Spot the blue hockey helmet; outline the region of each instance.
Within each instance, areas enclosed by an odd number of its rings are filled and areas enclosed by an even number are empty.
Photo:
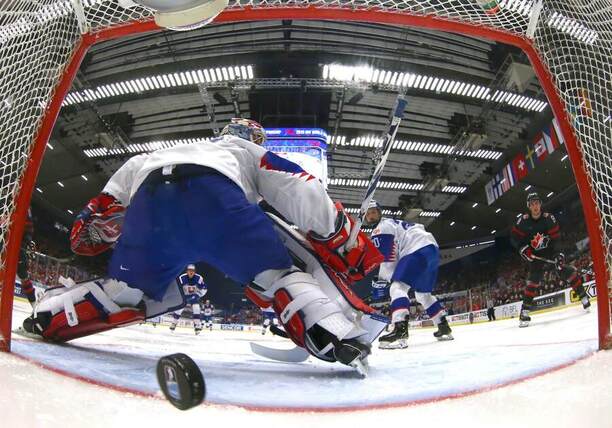
[[[262,145],[266,140],[266,136],[263,126],[257,122],[249,119],[239,118],[232,118],[229,124],[225,126],[221,132],[221,135],[231,135],[239,137],[252,142],[258,145]]]

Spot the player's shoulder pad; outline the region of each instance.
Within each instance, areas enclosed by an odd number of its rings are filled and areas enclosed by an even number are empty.
[[[372,235],[378,235],[388,233],[393,233],[394,227],[395,222],[391,219],[383,217],[379,222],[375,228],[372,233]]]

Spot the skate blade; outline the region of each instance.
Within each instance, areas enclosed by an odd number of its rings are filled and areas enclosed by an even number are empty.
[[[450,341],[454,340],[454,336],[453,338],[452,334],[447,334],[449,335],[440,336],[442,337],[437,337],[437,340],[440,341]]]
[[[348,365],[355,369],[360,376],[362,378],[366,378],[368,374],[369,368],[368,364],[366,360],[356,359]]]
[[[529,322],[520,322],[519,327],[520,328],[524,328],[529,326]]]
[[[19,326],[19,327],[11,331],[13,332],[11,333],[21,336],[25,338],[28,338],[36,340],[45,340],[42,336],[35,333],[29,332],[26,330],[21,326]]]
[[[408,347],[408,344],[407,339],[401,339],[394,342],[386,343],[388,342],[379,342],[379,349],[404,349]]]

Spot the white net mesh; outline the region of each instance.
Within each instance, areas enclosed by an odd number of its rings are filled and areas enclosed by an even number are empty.
[[[612,234],[612,151],[612,107],[609,95],[612,88],[612,7],[609,0],[544,0],[536,26],[529,25],[538,2],[525,0],[364,0],[259,1],[230,1],[230,9],[306,8],[314,6],[320,10],[340,9],[385,11],[404,15],[433,16],[442,20],[462,22],[532,38],[543,62],[551,72],[556,89],[573,119],[571,124],[578,139],[586,166],[585,170],[594,190],[593,199],[602,218],[601,233],[607,267],[612,266],[610,247]],[[2,250],[0,269],[4,268],[6,241],[11,215],[15,208],[15,197],[38,130],[56,86],[80,39],[80,27],[71,0],[11,0],[0,2],[0,186],[0,243]],[[143,8],[123,9],[116,1],[98,0],[82,0],[88,31],[93,33],[132,22],[150,20],[152,14]]]

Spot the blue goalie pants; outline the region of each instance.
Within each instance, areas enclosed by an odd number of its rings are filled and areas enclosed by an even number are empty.
[[[127,211],[121,236],[111,258],[108,274],[113,278],[126,282],[129,286],[141,290],[150,298],[160,301],[168,287],[189,263],[205,262],[215,267],[237,282],[245,284],[251,281],[257,274],[269,269],[288,269],[292,264],[289,254],[273,228],[271,221],[258,206],[249,202],[241,188],[227,177],[211,169],[194,165],[176,165],[171,177],[162,175],[160,170],[152,172],[135,194]]]

